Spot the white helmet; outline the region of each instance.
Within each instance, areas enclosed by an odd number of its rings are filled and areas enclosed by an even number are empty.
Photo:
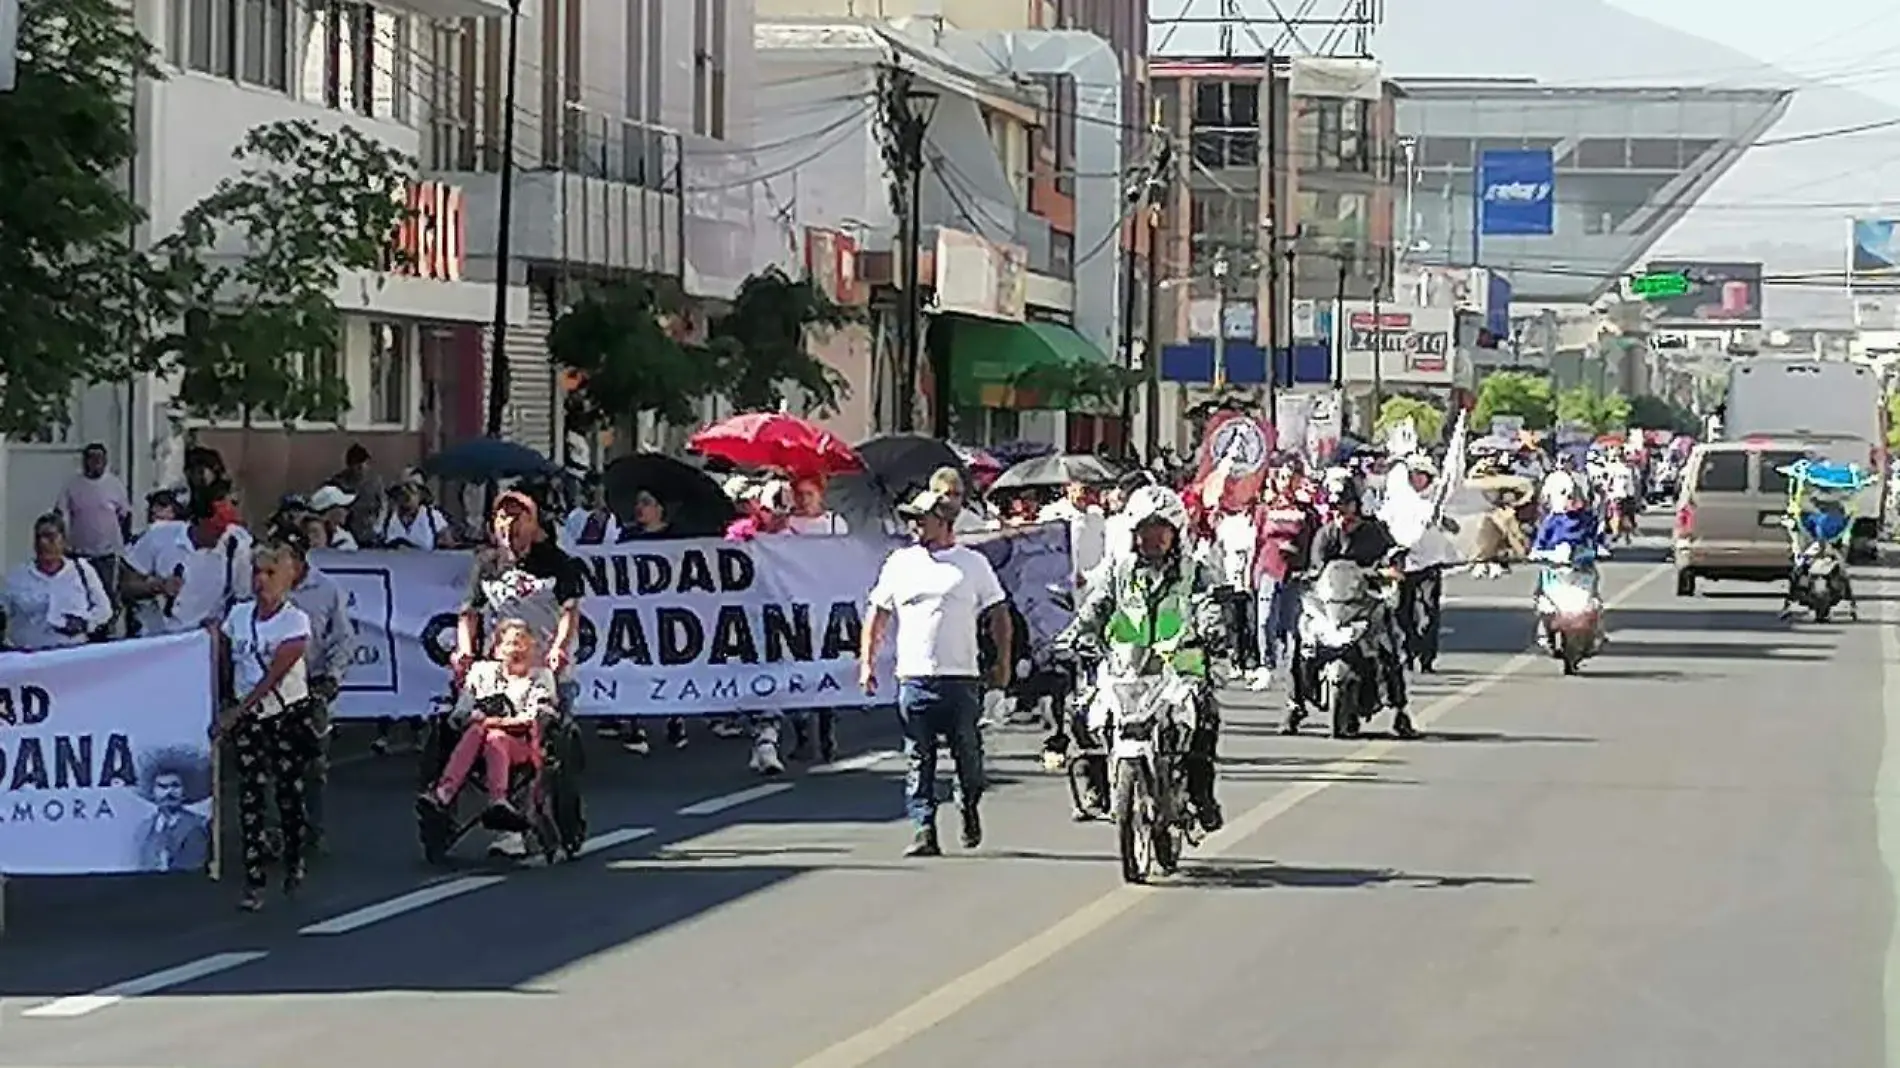
[[[1141,487],[1129,495],[1123,512],[1137,528],[1151,520],[1159,520],[1169,523],[1179,533],[1185,532],[1190,524],[1186,508],[1178,494],[1164,486],[1152,485]]]

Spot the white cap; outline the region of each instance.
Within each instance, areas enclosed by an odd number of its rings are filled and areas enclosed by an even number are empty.
[[[356,499],[356,495],[349,493],[336,486],[326,484],[318,489],[309,499],[309,504],[313,511],[320,512],[353,504]]]

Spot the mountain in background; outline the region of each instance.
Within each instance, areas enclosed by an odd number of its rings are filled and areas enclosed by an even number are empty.
[[[1674,29],[1596,0],[1572,0],[1538,5],[1533,18],[1521,0],[1435,0],[1389,6],[1374,49],[1392,76],[1530,77],[1549,84],[1588,86],[1709,86],[1727,88],[1792,88],[1798,91],[1788,112],[1767,140],[1900,118],[1894,107],[1852,90],[1852,71],[1831,79],[1803,79],[1718,43]],[[1842,269],[1848,216],[1900,212],[1900,127],[1800,144],[1752,149],[1658,245],[1657,256],[1763,261],[1770,273]],[[1846,297],[1836,288],[1773,286],[1765,298],[1770,319],[1822,325],[1847,317]]]

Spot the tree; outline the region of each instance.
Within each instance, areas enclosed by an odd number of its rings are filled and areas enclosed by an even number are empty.
[[[178,405],[188,414],[286,420],[336,418],[348,405],[347,389],[336,364],[343,318],[332,297],[347,271],[385,271],[400,257],[394,241],[399,226],[408,219],[407,186],[416,170],[415,160],[348,126],[331,131],[301,120],[271,123],[251,130],[233,155],[244,166],[181,216],[178,231],[159,242],[156,251],[182,289],[183,327],[159,345],[161,367],[179,373]],[[242,255],[218,255],[235,246]]]
[[[1482,380],[1473,413],[1473,427],[1488,428],[1494,416],[1514,416],[1522,419],[1527,429],[1539,430],[1551,427],[1556,419],[1556,408],[1549,382],[1546,378],[1523,372],[1502,371],[1491,374]]]
[[[1699,421],[1693,413],[1681,405],[1662,397],[1643,393],[1630,399],[1627,421],[1629,426],[1650,429],[1666,430],[1676,433],[1695,433],[1699,427]]]
[[[555,364],[580,376],[580,385],[567,396],[568,424],[581,430],[607,429],[648,411],[668,423],[685,424],[698,420],[698,404],[722,385],[721,370],[706,352],[676,340],[662,322],[672,307],[671,298],[644,280],[632,278],[590,287],[556,319],[549,333],[549,353]]]
[[[1565,391],[1557,397],[1556,415],[1559,422],[1579,424],[1598,434],[1623,430],[1628,426],[1630,411],[1629,401],[1619,393],[1604,395],[1587,384]]]
[[[1422,445],[1438,441],[1444,429],[1445,414],[1437,405],[1421,399],[1407,396],[1395,396],[1385,399],[1378,413],[1375,424],[1375,435],[1382,441],[1390,428],[1410,421],[1417,433],[1417,439]]]
[[[741,284],[729,310],[715,319],[710,328],[708,346],[721,369],[722,391],[737,409],[744,411],[777,410],[784,404],[787,386],[801,392],[809,410],[825,413],[834,412],[849,392],[848,382],[833,367],[807,352],[808,332],[815,328],[835,328],[851,321],[851,314],[833,303],[811,281],[795,281],[774,267],[750,276]]]
[[[124,380],[136,370],[134,358],[173,314],[167,281],[134,246],[134,228],[144,217],[122,176],[137,147],[130,106],[136,78],[160,78],[149,43],[135,30],[130,7],[111,0],[24,0],[19,15],[17,88],[0,99],[0,189],[0,357],[0,433],[26,435],[65,423],[74,389],[88,382]]]

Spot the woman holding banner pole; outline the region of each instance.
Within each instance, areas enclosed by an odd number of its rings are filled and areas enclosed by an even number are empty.
[[[215,736],[232,740],[239,779],[239,821],[245,888],[239,907],[249,912],[261,908],[272,851],[265,807],[267,794],[275,794],[286,895],[294,895],[304,879],[305,784],[316,741],[305,656],[311,633],[310,619],[288,599],[299,569],[292,553],[280,545],[258,548],[253,557],[255,599],[233,605],[218,630],[230,674],[232,702],[214,725]]]

